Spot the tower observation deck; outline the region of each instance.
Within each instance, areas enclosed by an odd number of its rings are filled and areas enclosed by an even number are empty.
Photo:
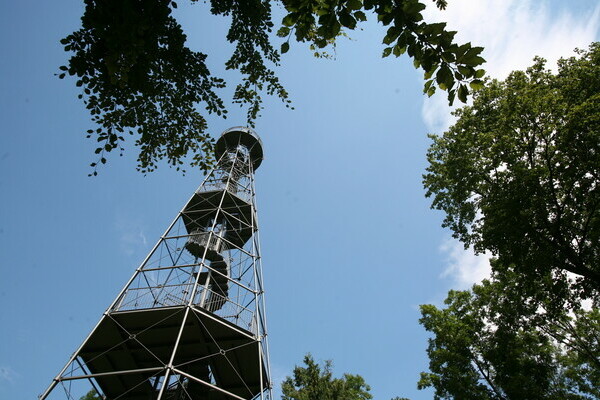
[[[254,173],[264,159],[261,140],[253,130],[245,127],[235,127],[225,131],[217,141],[215,149],[216,165],[175,218],[93,329],[39,399],[78,399],[87,394],[96,398],[115,400],[182,400],[271,399],[270,373],[264,305],[261,261],[255,200]]]

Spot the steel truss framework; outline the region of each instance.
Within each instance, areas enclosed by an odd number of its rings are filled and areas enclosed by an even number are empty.
[[[217,164],[180,212],[84,341],[40,398],[77,400],[92,389],[98,398],[135,400],[272,399],[259,240],[255,201],[254,172],[262,160],[262,149],[259,137],[250,129],[238,127],[225,131],[217,143]]]

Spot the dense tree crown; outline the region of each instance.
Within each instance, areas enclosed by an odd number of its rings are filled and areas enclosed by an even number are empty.
[[[597,384],[600,380],[600,313],[596,307],[588,311],[576,306],[570,312],[568,306],[555,313],[548,310],[547,299],[541,292],[533,293],[513,267],[503,268],[495,261],[494,269],[498,271],[492,280],[473,287],[472,291],[451,291],[445,302],[447,308],[439,309],[432,305],[421,306],[422,317],[420,321],[427,331],[432,333],[427,352],[430,359],[430,371],[420,375],[419,388],[435,388],[435,399],[493,400],[548,399],[592,400],[600,397],[600,389]]]
[[[287,377],[282,384],[282,400],[369,400],[373,396],[369,393],[370,388],[360,375],[344,374],[342,378],[334,378],[332,372],[332,365],[331,361],[326,361],[323,366],[317,364],[309,353],[304,358],[305,367],[296,366],[293,371],[293,377]]]
[[[87,392],[84,396],[80,397],[80,399],[78,400],[100,400],[101,398],[98,394],[95,389],[91,389],[91,390]]]
[[[545,60],[539,59],[525,72],[515,71],[504,81],[489,81],[484,89],[475,94],[473,105],[456,111],[458,121],[442,137],[434,137],[428,155],[430,165],[424,178],[427,195],[433,197],[433,207],[445,211],[444,226],[451,228],[456,238],[479,251],[491,250],[496,257],[492,262],[492,278],[468,291],[450,291],[443,310],[431,305],[421,306],[421,323],[433,336],[429,341],[430,371],[422,374],[419,388],[434,387],[436,399],[600,399],[600,240],[600,44],[595,43],[576,57],[560,60],[556,75],[545,69]]]
[[[528,280],[542,279],[549,271],[564,278],[567,271],[577,275],[583,289],[600,291],[600,45],[596,42],[586,51],[579,51],[579,56],[560,60],[557,75],[545,69],[544,59],[536,59],[535,64],[525,72],[515,71],[504,81],[489,81],[485,89],[475,93],[473,105],[456,111],[458,121],[442,137],[433,137],[433,144],[428,152],[429,165],[424,181],[428,196],[434,197],[432,207],[444,211],[446,215],[443,225],[451,229],[455,237],[479,251],[490,250],[506,264],[515,263]]]
[[[213,140],[207,133],[206,113],[226,117],[227,109],[218,91],[227,84],[224,80],[212,75],[206,64],[207,54],[190,50],[186,45],[186,35],[171,14],[177,3],[170,0],[84,0],[86,5],[81,28],[60,41],[71,55],[66,65],[60,67],[59,77],[74,76],[81,91],[79,98],[83,100],[96,127],[87,131],[87,136],[97,140],[98,161],[91,164],[95,176],[97,165],[106,163],[108,154],[115,149],[123,153],[126,134],[135,136],[135,145],[139,147],[138,170],[148,172],[155,169],[159,160],[166,159],[171,166],[181,169],[188,154],[192,154],[191,165],[206,169],[211,165]],[[421,13],[426,5],[418,0],[280,0],[287,12],[276,34],[285,40],[281,46],[281,53],[288,52],[290,41],[307,42],[317,52],[335,43],[336,37],[356,28],[367,19],[369,13],[374,14],[379,22],[388,28],[383,39],[383,56],[398,56],[407,53],[424,72],[425,81],[424,92],[431,96],[437,87],[447,91],[450,104],[456,97],[465,102],[470,90],[481,88],[484,71],[476,68],[484,62],[480,55],[482,48],[454,42],[454,31],[447,31],[445,23],[425,23]],[[234,91],[233,102],[247,107],[247,121],[252,126],[262,107],[262,94],[275,95],[289,106],[288,93],[279,81],[273,69],[279,65],[280,55],[273,45],[272,0],[210,0],[210,13],[217,15],[230,16],[231,24],[226,39],[235,45],[233,53],[225,65],[227,69],[240,71],[241,78]],[[435,6],[445,9],[446,0],[435,0]]]

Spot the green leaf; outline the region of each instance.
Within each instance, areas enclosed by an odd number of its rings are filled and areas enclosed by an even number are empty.
[[[477,70],[475,74],[475,78],[480,79],[485,75],[485,71],[484,69],[481,69]]]
[[[468,42],[458,47],[455,52],[457,59],[459,59],[460,60],[464,55],[471,47],[471,43],[469,42]]]
[[[398,57],[403,54],[406,51],[406,47],[402,47],[397,44],[393,46],[393,54],[397,57]]]
[[[450,106],[452,106],[456,95],[456,90],[450,90],[448,94],[448,101]]]
[[[472,47],[466,52],[465,57],[467,58],[471,58],[479,55],[483,51],[483,47]]]
[[[458,66],[458,71],[464,76],[467,78],[471,77],[472,75],[472,69],[468,67],[461,65]]]
[[[365,10],[369,10],[373,8],[377,4],[377,0],[364,0],[363,2]]]
[[[485,59],[481,57],[477,56],[472,58],[467,62],[464,62],[474,67],[475,66],[485,63]]]
[[[352,11],[361,9],[363,5],[361,1],[359,0],[349,0],[346,5],[348,10],[352,10]]]
[[[339,18],[340,23],[344,26],[350,29],[354,29],[356,26],[356,20],[350,14],[346,13],[340,13]]]
[[[424,79],[428,80],[431,79],[431,78],[438,67],[438,64],[435,64],[430,67],[430,68],[425,70],[424,75]]]
[[[432,85],[428,90],[427,93],[428,97],[430,97],[435,93],[436,89],[436,87]]]
[[[433,80],[429,80],[425,82],[424,86],[423,93],[428,93],[428,92],[431,87],[433,83]]]
[[[442,22],[441,23],[437,23],[427,24],[424,28],[425,33],[433,36],[437,36],[443,33],[446,26],[446,23]]]
[[[412,15],[410,14],[414,15],[425,9],[426,7],[425,5],[417,1],[411,0],[408,0],[401,2],[403,11],[407,14]]]
[[[451,87],[454,82],[454,80],[452,72],[448,65],[449,64],[443,63],[437,72],[436,76],[436,80],[439,85],[443,84],[447,87]]]
[[[388,45],[395,41],[398,37],[400,33],[400,30],[394,26],[391,26],[387,31],[386,35],[383,40],[384,44]]]
[[[443,61],[450,63],[453,63],[455,60],[456,59],[454,54],[451,52],[447,51],[442,53],[442,57]]]
[[[353,13],[355,19],[359,21],[367,21],[367,18],[364,12],[362,11],[357,11]]]
[[[288,36],[290,32],[290,29],[291,28],[283,26],[285,27],[281,27],[277,32],[277,36],[280,37],[286,37]]]
[[[320,17],[328,16],[331,14],[329,9],[324,7],[320,8],[319,7],[316,11],[316,15]]]
[[[383,50],[382,57],[383,58],[388,57],[391,53],[392,49],[391,47],[387,47]]]
[[[389,25],[394,19],[394,16],[390,13],[386,13],[384,14],[378,14],[378,21],[382,23],[385,26]]]
[[[290,47],[289,42],[283,42],[281,46],[281,53],[283,54],[287,53]]]
[[[458,98],[462,103],[466,103],[467,99],[468,91],[467,87],[463,84],[461,84],[458,89]]]
[[[484,85],[483,81],[479,80],[474,80],[470,82],[470,87],[474,90],[479,90],[483,89]]]
[[[478,55],[482,52],[483,48],[481,47],[471,47],[473,48],[469,48],[463,56],[459,58],[459,61],[465,64],[472,66],[474,66],[482,64],[482,63],[486,61],[481,57]]]
[[[296,22],[299,14],[295,13],[290,13],[283,18],[282,23],[284,26],[289,27],[293,26]]]

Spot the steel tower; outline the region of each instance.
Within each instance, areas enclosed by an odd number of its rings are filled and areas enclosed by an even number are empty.
[[[215,151],[217,164],[183,208],[84,341],[39,399],[77,399],[93,390],[98,398],[114,400],[182,400],[271,399],[271,389],[258,228],[255,200],[254,171],[260,166],[263,156],[262,142],[253,130],[245,127],[236,127],[225,131],[217,141]]]

